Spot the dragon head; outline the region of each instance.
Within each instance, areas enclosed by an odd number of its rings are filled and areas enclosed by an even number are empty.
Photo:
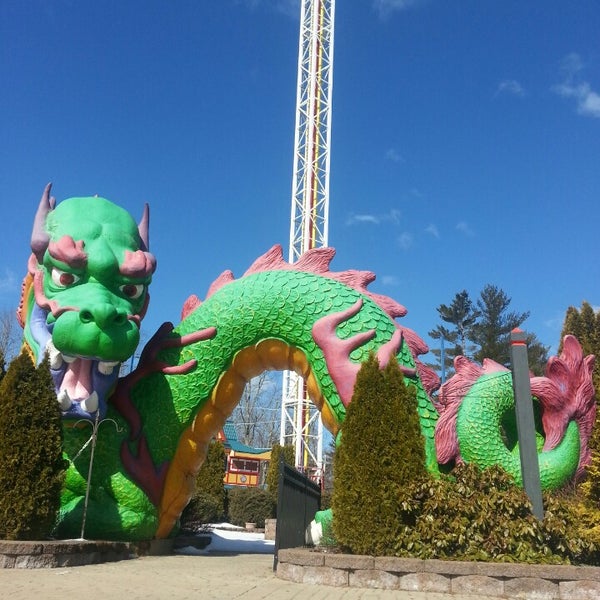
[[[32,251],[18,315],[24,330],[25,341],[38,363],[48,354],[59,405],[65,417],[92,419],[98,410],[102,418],[106,412],[107,400],[117,381],[121,362],[130,358],[138,345],[140,324],[149,303],[148,287],[157,263],[149,251],[148,234],[149,213],[147,204],[139,227],[126,211],[105,199],[97,197],[70,198],[57,205],[47,184],[35,218],[31,242]]]

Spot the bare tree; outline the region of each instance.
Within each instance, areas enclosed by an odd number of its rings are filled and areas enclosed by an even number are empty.
[[[246,386],[240,402],[234,410],[232,416],[239,439],[244,444],[257,448],[269,448],[279,441],[281,394],[280,373],[264,372],[250,380]]]
[[[4,355],[7,365],[16,357],[19,352],[21,345],[23,333],[21,328],[17,320],[15,311],[4,309],[0,311],[0,352]]]

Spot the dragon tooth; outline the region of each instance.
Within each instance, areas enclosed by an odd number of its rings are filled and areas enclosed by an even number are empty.
[[[98,370],[101,374],[106,375],[110,375],[113,371],[116,366],[119,365],[119,362],[111,361],[100,361],[98,364]]]
[[[50,339],[46,345],[46,351],[48,355],[50,363],[50,367],[53,369],[58,369],[62,366],[63,362],[62,354],[60,352],[55,346],[51,339]]]
[[[63,389],[58,393],[57,398],[59,406],[62,411],[66,411],[70,408],[71,404],[71,400],[67,391],[67,390]]]
[[[71,363],[78,359],[77,358],[76,356],[66,355],[67,354],[62,354],[62,358],[65,362],[70,363]]]
[[[95,412],[98,408],[99,402],[98,393],[95,391],[87,398],[81,401],[80,405],[86,412],[91,413]]]

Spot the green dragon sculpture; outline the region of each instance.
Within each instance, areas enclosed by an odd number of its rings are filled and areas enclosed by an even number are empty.
[[[185,302],[180,325],[163,324],[144,348],[136,370],[119,379],[119,364],[131,356],[139,341],[139,327],[149,302],[148,288],[157,263],[149,250],[147,206],[139,226],[125,210],[100,197],[70,198],[57,205],[46,186],[34,222],[29,263],[18,313],[27,349],[38,363],[47,352],[63,418],[64,452],[69,463],[56,532],[57,537],[79,537],[85,513],[87,537],[134,540],[169,537],[177,530],[179,516],[192,494],[195,479],[210,442],[238,403],[247,381],[265,370],[294,370],[305,379],[309,395],[321,413],[323,423],[335,436],[339,433],[361,363],[373,351],[382,366],[397,359],[408,384],[416,389],[421,428],[425,443],[427,468],[435,474],[441,464],[465,460],[485,464],[500,463],[518,478],[520,472],[515,457],[516,440],[511,424],[512,386],[509,372],[487,361],[482,367],[459,358],[455,377],[442,386],[437,401],[432,395],[440,385],[436,374],[418,359],[429,349],[414,332],[396,322],[407,310],[390,298],[372,293],[366,288],[376,276],[366,271],[333,272],[328,269],[335,252],[331,247],[307,251],[295,265],[286,262],[278,245],[259,258],[239,280],[226,270],[210,287],[204,302],[193,296]],[[595,411],[591,372],[593,357],[583,357],[577,340],[567,337],[561,357],[550,360],[547,377],[531,379],[538,415],[543,486],[556,488],[581,473],[590,459],[587,446]],[[90,447],[88,422],[96,423],[97,445]],[[93,472],[89,463],[95,447]]]

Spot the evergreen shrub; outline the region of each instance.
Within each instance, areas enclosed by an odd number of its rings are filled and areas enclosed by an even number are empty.
[[[256,523],[258,528],[264,528],[265,524],[265,519],[270,518],[275,511],[275,507],[272,495],[268,490],[256,487],[237,488],[230,488],[228,492],[229,520],[232,524],[239,526],[243,526],[247,523]]]
[[[352,400],[347,409],[346,418],[342,426],[341,442],[336,450],[334,458],[334,486],[332,500],[334,537],[343,549],[359,554],[385,555],[392,548],[400,528],[400,505],[408,485],[425,477],[425,462],[424,443],[421,433],[414,387],[405,385],[404,378],[396,361],[390,360],[383,372],[375,356],[371,355],[361,368],[357,376]]]
[[[62,444],[63,438],[61,417],[51,377],[47,357],[36,370],[29,356],[24,352],[12,361],[0,385],[0,538],[15,540],[42,540],[48,538],[52,531],[60,505],[60,494],[67,466],[62,454]]]
[[[195,528],[205,524],[214,523],[218,523],[224,519],[224,504],[211,495],[201,491],[197,491],[192,498],[182,513],[181,520],[182,526],[189,528]]]
[[[222,442],[212,441],[209,446],[206,458],[196,477],[196,481],[194,493],[182,514],[181,521],[184,526],[191,526],[217,522],[223,519],[226,512],[225,503],[226,496],[224,482],[226,458],[226,453]]]

